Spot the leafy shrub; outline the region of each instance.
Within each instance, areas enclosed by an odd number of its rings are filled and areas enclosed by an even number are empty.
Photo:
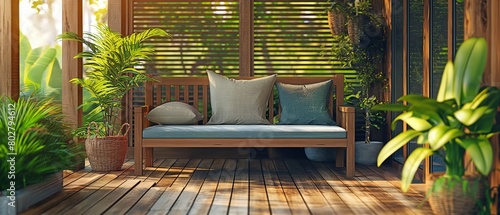
[[[52,173],[71,167],[73,160],[73,154],[70,149],[69,144],[72,138],[70,128],[65,122],[61,106],[55,103],[50,98],[39,98],[36,96],[33,95],[21,97],[16,101],[6,97],[0,97],[0,136],[2,139],[0,142],[0,171],[3,175],[0,179],[0,190],[6,190],[10,185],[11,179],[4,174],[15,175],[15,184],[16,188],[21,188],[44,180],[45,175]],[[10,174],[11,169],[10,162],[5,162],[12,157],[15,157],[15,174]],[[9,143],[10,136],[14,141]],[[16,155],[8,154],[16,152]]]

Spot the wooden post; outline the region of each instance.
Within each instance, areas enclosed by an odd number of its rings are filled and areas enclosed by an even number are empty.
[[[11,97],[16,100],[19,96],[19,91],[20,87],[19,82],[19,20],[19,0],[2,0],[0,3],[0,63],[1,66],[0,71],[0,95],[5,95]]]
[[[108,25],[112,31],[122,33],[120,34],[125,35],[127,34],[126,30],[126,26],[128,23],[126,19],[124,17],[126,16],[126,12],[127,0],[108,0]]]
[[[490,73],[489,74],[489,85],[500,87],[500,54],[498,50],[500,49],[500,42],[498,38],[500,37],[500,1],[496,0],[489,0],[487,6],[487,18],[488,16],[487,25],[487,33],[486,37],[488,42],[488,64],[486,72]],[[493,150],[494,158],[493,169],[490,175],[490,183],[492,187],[497,187],[493,191],[494,194],[499,195],[500,179],[500,136],[498,135],[492,139]],[[492,214],[499,214],[499,209],[498,201],[494,203],[492,209],[491,207]],[[497,115],[497,123],[500,123],[500,117]]]
[[[239,21],[240,19],[239,30],[239,76],[253,76],[254,74],[253,64],[254,46],[254,32],[253,28],[254,14],[253,8],[254,4],[254,0],[239,0],[239,10],[240,14]]]
[[[74,56],[82,51],[82,46],[79,42],[63,40],[62,45],[62,97],[63,113],[67,116],[68,122],[72,122],[72,127],[76,128],[82,125],[82,112],[77,108],[82,102],[82,88],[69,82],[73,78],[81,78],[83,69],[82,63],[82,59],[73,59]],[[74,32],[82,36],[82,8],[83,10],[82,0],[73,0],[69,1],[65,0],[62,3],[62,32]]]
[[[496,0],[464,0],[464,39],[472,37],[486,37],[488,44],[488,58],[485,72],[483,78],[483,84],[500,87],[500,76],[498,72],[500,69],[500,55],[498,51],[500,48],[500,43],[498,39],[500,35],[500,2]],[[495,189],[492,191],[498,195],[498,187],[500,184],[500,162],[499,137],[498,135],[492,139],[492,142],[494,154],[494,164],[492,172],[490,175],[490,184]],[[492,210],[492,214],[498,214],[498,201],[493,204]]]
[[[423,74],[423,78],[422,95],[430,98],[430,90],[431,72],[432,72],[431,68],[432,64],[431,63],[432,59],[431,52],[432,23],[431,17],[433,4],[432,4],[431,0],[424,0],[423,15]],[[432,166],[430,157],[425,157],[423,164],[423,172],[422,179],[426,182],[430,174],[431,164]],[[424,147],[429,148],[428,143]]]

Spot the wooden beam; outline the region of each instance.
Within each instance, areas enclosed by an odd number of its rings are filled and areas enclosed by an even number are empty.
[[[500,55],[498,51],[500,48],[500,43],[498,39],[500,35],[500,2],[496,0],[464,0],[464,39],[472,37],[485,37],[488,43],[488,58],[485,73],[483,76],[483,84],[500,87],[500,74],[498,74],[500,70]],[[491,187],[496,188],[492,191],[498,195],[498,187],[500,184],[500,160],[499,137],[498,135],[491,139],[494,153],[494,166],[490,178]],[[492,214],[498,213],[499,206],[497,200],[492,207]],[[497,123],[500,119],[497,116]]]
[[[71,122],[73,127],[78,127],[82,125],[82,112],[78,107],[82,102],[82,88],[69,82],[73,78],[77,77],[81,78],[83,69],[82,63],[82,59],[73,59],[74,56],[82,51],[82,47],[81,43],[74,41],[68,41],[66,40],[62,42],[62,96],[63,112],[66,116],[69,122]],[[74,0],[68,1],[62,1],[62,32],[74,32],[80,35],[83,33],[82,20],[82,0]]]
[[[431,69],[432,63],[431,65],[432,58],[431,53],[432,43],[431,39],[432,35],[432,22],[431,18],[432,10],[432,4],[431,0],[424,0],[423,15],[423,75],[422,73],[423,78],[422,95],[430,98],[430,86],[432,67]],[[430,176],[431,160],[429,156],[424,159],[423,172],[423,177],[422,175],[423,180],[427,181],[429,174]],[[424,147],[429,147],[428,145]]]
[[[0,71],[0,95],[5,95],[17,100],[19,93],[19,51],[19,0],[2,0],[0,3],[0,63],[1,66]]]
[[[490,81],[489,85],[500,87],[500,54],[498,50],[500,49],[500,42],[498,38],[500,37],[500,1],[490,0],[487,5],[488,11],[487,10],[488,24],[487,31],[488,51],[488,67],[490,69],[485,71],[490,73]],[[493,151],[494,157],[493,169],[490,175],[490,181],[491,187],[496,188],[492,191],[498,196],[499,195],[500,179],[500,136],[496,134],[496,137],[492,138]],[[492,214],[499,214],[499,205],[498,200],[493,205],[491,209]],[[500,122],[500,116],[497,116],[497,123]]]
[[[108,0],[108,25],[112,31],[122,33],[120,34],[125,35],[127,34],[126,27],[128,23],[126,17],[126,12],[127,0]]]
[[[239,22],[240,20],[239,29],[239,76],[253,76],[254,74],[253,64],[254,48],[254,32],[253,28],[254,14],[253,8],[254,0],[239,0],[239,15],[240,13]]]

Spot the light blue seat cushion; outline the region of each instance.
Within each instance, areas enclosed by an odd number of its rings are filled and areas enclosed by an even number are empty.
[[[144,129],[143,134],[144,139],[158,139],[170,138],[172,139],[179,138],[183,139],[188,138],[215,139],[234,138],[256,138],[267,139],[272,138],[276,139],[280,138],[299,139],[309,139],[334,138],[332,139],[346,138],[346,130],[338,126],[318,125],[157,125]]]

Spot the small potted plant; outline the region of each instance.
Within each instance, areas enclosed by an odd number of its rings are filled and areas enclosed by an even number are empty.
[[[125,134],[120,134],[125,126],[126,134],[128,130],[127,124],[120,125],[118,121],[118,115],[124,95],[133,88],[150,79],[140,68],[154,51],[153,47],[144,44],[145,41],[153,37],[169,36],[163,29],[151,29],[123,37],[119,34],[111,31],[108,26],[101,24],[96,27],[97,33],[85,33],[84,38],[69,31],[58,36],[59,39],[77,41],[86,45],[89,49],[78,54],[74,58],[84,58],[85,62],[86,74],[85,78],[75,78],[70,81],[81,86],[91,94],[92,98],[86,101],[85,104],[97,106],[89,114],[102,116],[103,121],[92,125],[85,125],[80,130],[87,138],[85,143],[87,155],[93,170],[100,171],[120,170],[124,161],[127,149],[127,139]]]
[[[330,0],[326,3],[328,3],[327,15],[329,27],[331,34],[334,36],[346,35],[347,34],[347,30],[346,25],[347,19],[346,14],[347,16],[347,10],[348,6],[346,0]]]
[[[453,62],[449,61],[444,70],[439,90],[436,98],[430,98],[419,95],[407,95],[402,97],[397,101],[406,101],[408,104],[387,104],[376,106],[376,110],[403,111],[393,122],[393,129],[397,121],[403,121],[411,128],[399,134],[392,139],[383,147],[378,156],[378,162],[379,166],[395,152],[411,140],[416,139],[420,147],[414,149],[405,161],[402,171],[402,190],[407,191],[421,162],[426,158],[432,155],[441,156],[445,162],[446,170],[444,174],[433,174],[430,178],[432,182],[428,192],[430,206],[436,214],[473,214],[475,205],[486,211],[485,214],[490,214],[488,201],[484,204],[483,199],[490,200],[484,178],[489,175],[493,164],[493,150],[489,138],[500,131],[500,127],[494,121],[500,102],[500,90],[496,87],[487,86],[481,87],[481,81],[485,68],[487,56],[487,46],[485,38],[470,38],[461,45]],[[466,170],[471,163],[477,171],[472,175],[467,175]],[[466,153],[471,157],[470,161],[464,159]]]
[[[356,141],[356,162],[367,165],[376,165],[376,156],[384,144],[382,141],[371,141],[373,127],[379,129],[381,125],[385,122],[384,114],[379,111],[373,111],[372,107],[381,103],[380,99],[386,87],[387,79],[382,69],[382,64],[384,57],[386,42],[385,31],[381,31],[377,34],[372,35],[364,44],[356,44],[347,36],[339,36],[335,37],[337,42],[333,45],[331,50],[333,62],[341,62],[343,67],[355,69],[358,82],[350,87],[351,95],[346,96],[345,100],[358,108],[362,113],[364,122],[361,127],[364,132],[364,141]]]

